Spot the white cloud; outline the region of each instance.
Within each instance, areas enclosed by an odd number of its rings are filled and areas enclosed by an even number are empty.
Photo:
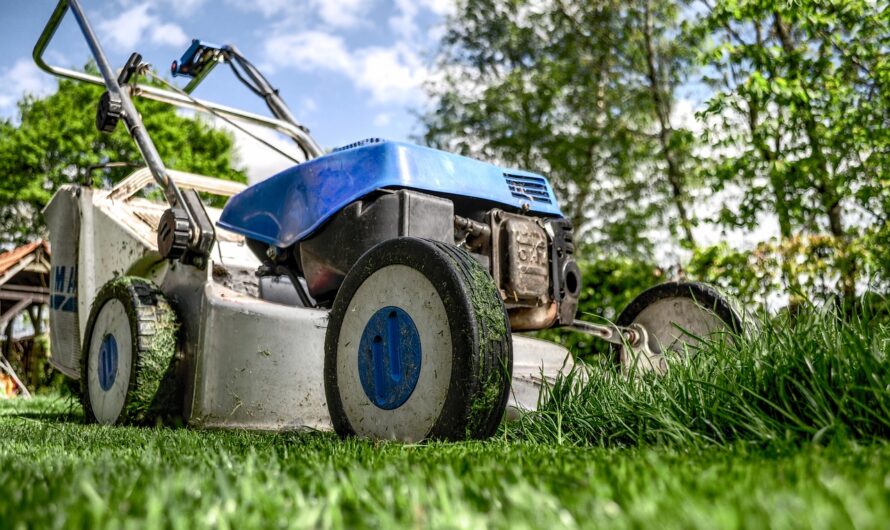
[[[420,29],[418,21],[425,12],[439,17],[455,12],[455,0],[390,0],[390,44],[359,47],[350,46],[352,29],[368,24],[371,7],[382,2],[363,0],[310,0],[300,3],[284,0],[257,2],[253,0],[227,0],[243,10],[257,12],[275,21],[264,45],[265,63],[260,66],[265,72],[287,67],[307,71],[334,73],[345,77],[360,91],[370,94],[373,103],[413,105],[425,102],[422,86],[433,74],[420,53],[436,38]]]
[[[189,38],[180,26],[170,23],[163,23],[152,28],[151,33],[151,41],[160,45],[167,45],[175,47],[182,47],[189,42]]]
[[[367,13],[373,2],[366,0],[313,0],[311,3],[316,10],[319,17],[322,21],[334,27],[345,28],[349,28],[357,26],[364,20]]]
[[[418,31],[418,27],[415,20],[419,11],[419,4],[413,0],[395,0],[396,14],[389,19],[388,23],[392,31],[404,39],[409,40],[415,38]]]
[[[126,10],[116,17],[111,19],[103,20],[98,23],[99,34],[108,39],[115,45],[131,50],[141,39],[145,30],[149,28],[153,21],[153,17],[148,14],[149,4],[143,3]]]
[[[419,29],[416,19],[422,10],[428,10],[440,17],[451,15],[455,12],[456,4],[453,0],[394,0],[395,14],[388,20],[389,28],[403,40],[409,41],[418,38]],[[437,41],[441,35],[441,28],[430,28],[430,34],[425,36]]]
[[[375,47],[359,50],[356,54],[357,70],[352,77],[357,86],[370,92],[374,101],[381,103],[416,103],[422,99],[421,86],[430,73],[417,54],[409,46],[397,45],[390,48]]]
[[[114,18],[102,20],[98,23],[99,33],[103,38],[107,38],[114,45],[130,51],[138,45],[147,33],[151,42],[158,45],[180,46],[186,43],[188,39],[181,27],[176,24],[162,21],[157,15],[150,13],[151,3],[146,2],[136,5],[124,11]],[[190,4],[194,2],[186,2]]]
[[[30,58],[20,58],[8,69],[0,73],[0,109],[11,108],[25,93],[40,97],[52,92],[56,86],[51,77],[39,70]]]
[[[204,0],[168,0],[168,3],[179,13],[187,15],[193,13],[206,2]]]
[[[295,166],[296,162],[290,158],[284,156],[260,142],[243,131],[221,120],[212,119],[214,126],[233,133],[235,146],[240,165],[246,168],[249,183],[253,184],[266,179],[285,169]],[[302,160],[302,156],[291,140],[284,137],[265,127],[238,122],[240,126],[297,159]]]
[[[294,25],[305,26],[305,20],[314,19],[327,28],[353,28],[365,24],[369,12],[375,2],[371,0],[310,0],[306,2],[298,2],[290,0],[229,0],[229,3],[244,11],[251,12],[258,12],[266,18],[273,18],[286,25]]]
[[[392,115],[389,113],[380,113],[375,116],[373,120],[373,124],[378,127],[384,127],[388,125],[392,122]]]
[[[455,0],[419,0],[418,3],[435,14],[441,16],[449,16],[455,13],[456,9],[456,4]]]
[[[266,41],[265,46],[266,56],[272,66],[291,66],[301,70],[327,69],[346,73],[353,68],[353,60],[348,52],[343,39],[337,36],[319,31],[308,31],[299,33],[272,37]]]
[[[421,85],[430,73],[416,52],[409,45],[398,43],[391,47],[370,47],[349,51],[343,39],[336,35],[319,31],[308,31],[289,35],[273,37],[266,41],[265,51],[272,67],[291,67],[306,71],[331,71],[347,77],[360,89],[370,92],[373,100],[379,103],[413,103],[422,99]]]
[[[286,13],[293,11],[299,7],[304,7],[288,0],[267,0],[263,1],[249,0],[229,0],[229,3],[242,10],[242,11],[257,12],[261,13],[265,17],[270,18],[274,16],[279,17]]]

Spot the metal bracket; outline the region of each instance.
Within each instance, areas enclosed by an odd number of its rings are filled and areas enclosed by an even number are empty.
[[[568,329],[600,338],[620,348],[619,359],[623,373],[639,376],[649,372],[663,374],[667,372],[667,364],[664,355],[652,351],[649,346],[648,332],[641,324],[632,324],[627,327],[621,327],[614,325],[601,325],[575,320]]]
[[[214,68],[218,64],[226,60],[224,50],[219,46],[193,39],[190,46],[178,61],[173,61],[171,68],[171,73],[174,77],[183,76],[191,77],[191,80],[183,90],[190,94]]]
[[[639,377],[651,372],[661,375],[666,374],[668,367],[664,354],[654,352],[650,349],[648,334],[645,328],[639,324],[631,324],[628,329],[636,335],[636,343],[621,344],[619,358],[622,370],[626,374],[633,375]]]
[[[621,346],[625,344],[636,344],[639,339],[639,334],[635,329],[630,327],[626,328],[613,325],[605,325],[595,324],[575,319],[568,329],[600,338],[610,343]]]

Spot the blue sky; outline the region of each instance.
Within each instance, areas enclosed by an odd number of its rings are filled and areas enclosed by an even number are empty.
[[[193,37],[220,44],[233,43],[262,70],[323,147],[334,147],[372,136],[406,140],[419,129],[415,113],[425,106],[422,84],[431,76],[432,56],[442,32],[442,22],[453,6],[446,0],[80,0],[113,66],[120,67],[132,51],[138,51],[159,71],[167,75],[170,62],[179,58]],[[15,101],[25,92],[45,95],[55,88],[55,79],[35,68],[30,53],[56,3],[52,0],[4,0],[0,6],[0,51],[0,117],[15,117]],[[196,97],[267,114],[263,102],[238,83],[227,68],[217,68],[194,93]],[[73,18],[69,12],[48,51],[49,63],[79,68],[91,57]],[[238,133],[239,151],[254,180],[288,163]]]

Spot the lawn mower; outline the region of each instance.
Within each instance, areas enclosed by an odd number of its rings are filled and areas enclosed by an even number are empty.
[[[506,412],[538,407],[542,386],[575,364],[566,348],[518,333],[561,327],[591,334],[613,344],[619,373],[666,372],[671,352],[688,353],[713,334],[739,331],[739,315],[715,289],[698,283],[666,283],[644,292],[611,324],[575,320],[582,283],[570,222],[563,216],[547,177],[407,143],[370,138],[324,153],[265,78],[236,48],[195,40],[170,73],[191,79],[184,90],[157,76],[136,52],[118,73],[113,71],[78,0],[60,0],[33,51],[37,65],[52,74],[105,87],[97,105],[96,128],[110,133],[122,120],[146,164],[109,190],[74,183],[60,188],[45,210],[52,246],[51,325],[53,366],[79,382],[86,420],[103,424],[146,423],[177,417],[196,427],[273,430],[333,428],[339,435],[391,440],[474,439],[492,436]],[[292,138],[302,155],[292,167],[252,186],[166,169],[134,106],[134,95],[208,113],[237,127],[242,123],[265,126]],[[272,118],[191,97],[191,92],[221,62],[267,103]],[[45,63],[44,52],[69,8],[88,44],[102,77]],[[229,197],[222,210],[204,204],[208,195]],[[151,187],[161,190],[165,201],[152,200]],[[155,84],[138,84],[138,77],[154,76]]]

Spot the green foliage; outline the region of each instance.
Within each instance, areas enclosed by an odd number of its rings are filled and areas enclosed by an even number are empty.
[[[853,242],[865,234],[886,247],[887,193],[886,177],[890,161],[890,63],[887,58],[890,14],[887,1],[852,0],[775,2],[724,0],[715,2],[690,32],[712,38],[713,46],[700,52],[714,92],[703,115],[713,124],[706,137],[721,156],[714,158],[710,167],[711,181],[716,189],[738,189],[743,193],[740,202],[725,205],[718,221],[727,226],[753,228],[773,213],[778,218],[782,245],[794,245],[793,239],[827,234],[834,238],[831,257],[822,260],[825,275],[837,275],[835,290],[851,300],[865,267],[865,258]],[[807,292],[792,261],[781,261],[783,280],[791,291]],[[888,262],[878,263],[886,274]],[[827,248],[823,245],[815,245],[817,252]],[[821,259],[817,253],[807,259]]]
[[[885,249],[872,243],[873,239],[863,237],[844,240],[828,235],[817,234],[787,238],[779,242],[773,240],[761,243],[750,250],[737,250],[724,243],[695,249],[687,267],[689,277],[716,285],[737,298],[749,307],[758,307],[778,293],[787,293],[793,306],[804,302],[815,304],[834,303],[838,300],[837,279],[846,259],[852,258],[863,271],[863,277],[870,279],[869,287],[874,290],[886,290],[886,281],[878,276]],[[787,275],[796,280],[790,286],[786,279]]]
[[[0,122],[0,220],[0,243],[18,243],[35,238],[44,231],[41,211],[59,186],[74,182],[89,182],[96,186],[110,186],[126,176],[133,168],[111,168],[90,172],[89,167],[111,161],[142,162],[135,143],[127,134],[122,122],[111,135],[98,132],[95,126],[95,111],[102,88],[66,80],[60,80],[56,93],[41,99],[26,95],[19,103],[19,123]],[[135,103],[162,158],[169,168],[209,175],[246,183],[244,170],[235,169],[233,139],[229,133],[212,128],[206,121],[180,116],[174,107],[162,103],[136,98]]]
[[[850,305],[863,285],[884,289],[890,275],[890,78],[890,3],[886,0],[715,1],[647,0],[595,2],[464,0],[449,21],[439,57],[444,77],[428,87],[436,106],[424,117],[427,143],[544,173],[552,179],[564,209],[594,257],[621,255],[650,261],[654,250],[680,246],[693,252],[689,270],[696,276],[717,280],[748,299],[777,295],[772,289],[790,292],[792,304],[839,295]],[[753,230],[767,223],[778,223],[779,240],[756,242],[753,248],[696,249],[692,228],[706,222],[712,229]],[[676,127],[676,102],[680,89],[706,104],[697,119],[701,132]],[[710,219],[697,218],[709,209],[718,212]],[[756,272],[730,269],[753,264]]]
[[[723,243],[695,250],[687,266],[687,271],[690,278],[715,285],[748,307],[760,307],[770,294],[781,290],[781,285],[775,274],[778,265],[771,254],[765,251],[765,244],[752,251],[742,251],[734,249]]]
[[[642,260],[634,260],[629,258],[614,257],[595,260],[586,260],[578,262],[584,282],[579,299],[578,318],[596,323],[614,322],[626,306],[643,291],[665,280],[663,271],[653,264]],[[579,333],[571,332],[556,328],[535,333],[537,337],[562,344],[581,357],[586,358],[596,355],[610,355],[610,346],[601,340]]]

